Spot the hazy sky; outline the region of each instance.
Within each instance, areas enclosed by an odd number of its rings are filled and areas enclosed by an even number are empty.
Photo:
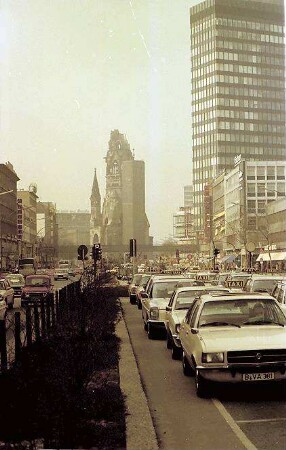
[[[102,199],[105,193],[105,157],[111,130],[116,129],[125,134],[137,159],[145,161],[146,183],[146,210],[150,224],[150,233],[158,242],[173,233],[172,213],[183,205],[183,186],[191,183],[191,89],[189,8],[200,1],[191,0],[1,0],[0,26],[1,62],[1,123],[0,162],[11,161],[20,179],[17,187],[27,189],[31,182],[37,183],[39,200],[55,202],[59,210],[90,210],[90,197],[94,171],[96,167]]]

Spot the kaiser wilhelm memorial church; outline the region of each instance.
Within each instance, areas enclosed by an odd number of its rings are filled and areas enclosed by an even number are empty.
[[[120,246],[129,247],[129,243],[130,239],[137,239],[137,245],[148,246],[152,245],[152,239],[149,235],[149,224],[145,210],[145,166],[144,161],[135,160],[126,137],[117,130],[112,130],[110,136],[108,152],[105,158],[106,162],[106,193],[102,206],[96,171],[95,170],[90,200],[91,204],[90,244],[99,243],[103,245],[118,247]]]

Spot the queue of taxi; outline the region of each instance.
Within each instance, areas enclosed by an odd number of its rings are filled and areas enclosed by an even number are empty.
[[[286,382],[286,316],[285,303],[279,302],[281,296],[276,298],[270,294],[277,292],[277,286],[285,285],[285,277],[273,275],[254,275],[244,272],[223,273],[197,272],[180,275],[160,274],[135,274],[135,283],[131,284],[129,290],[131,303],[136,304],[141,311],[143,326],[151,340],[161,336],[166,337],[166,347],[171,350],[171,359],[181,359],[184,376],[194,376],[196,392],[199,397],[209,397],[215,383],[264,383]]]

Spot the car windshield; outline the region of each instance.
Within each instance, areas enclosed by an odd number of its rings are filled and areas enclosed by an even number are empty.
[[[158,283],[154,283],[152,291],[152,298],[170,298],[170,297],[173,292],[178,281],[179,280],[173,280],[171,281],[167,281]]]
[[[204,293],[206,293],[202,290],[194,290],[190,291],[183,291],[179,293],[178,293],[174,309],[177,310],[188,309],[192,304],[195,298]]]
[[[205,303],[201,312],[198,327],[214,326],[223,324],[227,324],[237,326],[275,324],[285,326],[286,322],[286,318],[274,299],[261,299],[239,299],[211,301]]]
[[[277,279],[258,279],[253,281],[253,291],[256,292],[268,292],[270,293],[277,282]]]
[[[142,286],[146,285],[146,284],[150,278],[151,275],[142,275],[141,282],[140,280],[140,285],[144,285]]]
[[[46,278],[28,278],[30,279],[26,279],[26,286],[48,286],[50,283],[48,279]]]
[[[138,285],[139,284],[142,277],[142,276],[141,274],[137,274],[136,276],[135,274],[132,280],[132,284]]]
[[[6,277],[9,282],[11,286],[22,284],[24,284],[24,278],[22,276],[16,275],[11,275],[13,276],[8,276]]]

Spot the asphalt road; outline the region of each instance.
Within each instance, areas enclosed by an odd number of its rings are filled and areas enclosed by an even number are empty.
[[[155,340],[148,340],[141,317],[141,312],[126,299],[122,299],[125,320],[141,377],[142,384],[146,394],[160,447],[164,449],[192,449],[196,450],[235,449],[284,450],[286,446],[286,416],[285,387],[272,385],[224,386],[214,390],[214,395],[212,399],[201,399],[196,396],[195,390],[194,379],[183,376],[181,361],[175,361],[171,359],[171,352],[166,347],[166,341],[161,339]]]

